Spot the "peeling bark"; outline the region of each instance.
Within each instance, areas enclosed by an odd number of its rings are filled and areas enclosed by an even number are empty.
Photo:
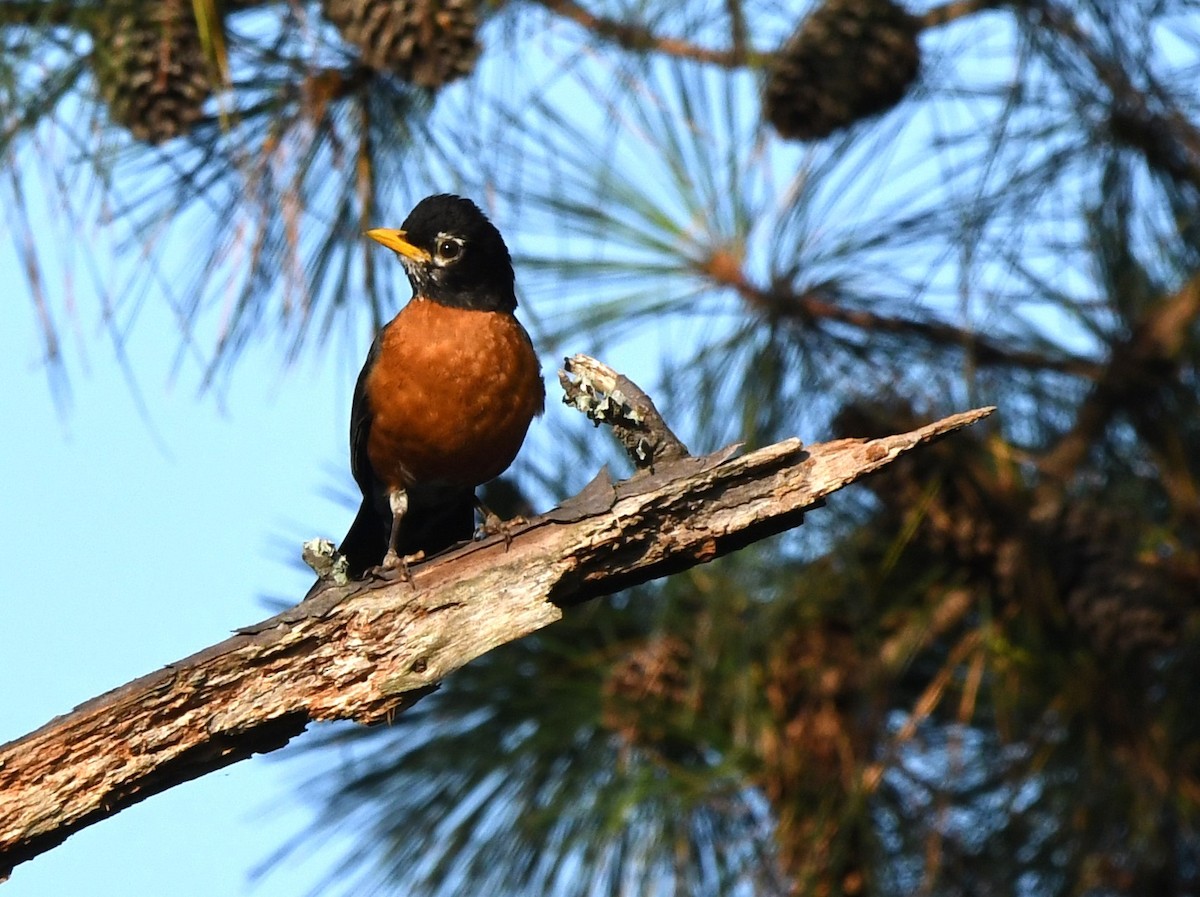
[[[0,749],[0,881],[17,865],[57,845],[74,832],[151,795],[250,756],[279,748],[314,720],[348,719],[368,724],[388,720],[434,689],[442,678],[496,646],[519,638],[558,620],[566,606],[703,563],[797,524],[829,494],[883,467],[919,445],[977,421],[995,410],[986,408],[955,415],[908,433],[872,440],[845,439],[807,447],[791,439],[736,458],[729,449],[703,458],[681,458],[613,485],[604,472],[578,496],[513,532],[510,545],[500,538],[474,543],[412,568],[413,581],[378,579],[320,589],[309,599],[218,644],[96,698]]]

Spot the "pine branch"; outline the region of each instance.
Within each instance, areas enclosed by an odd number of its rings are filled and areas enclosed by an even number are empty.
[[[1110,92],[1112,103],[1110,122],[1111,135],[1119,142],[1140,152],[1150,167],[1166,174],[1178,183],[1200,191],[1200,130],[1159,90],[1152,85],[1148,92],[1140,89],[1122,65],[1099,47],[1070,11],[1055,3],[1046,3],[1033,10],[1036,20],[1074,46],[1091,66],[1094,76]]]
[[[534,0],[548,10],[577,24],[602,39],[610,41],[624,49],[637,52],[654,52],[662,55],[716,65],[725,69],[762,68],[773,54],[749,47],[743,13],[739,3],[730,0],[727,6],[731,22],[731,49],[721,50],[704,47],[683,39],[660,35],[643,26],[593,13],[572,0]],[[919,19],[922,28],[939,27],[980,12],[1010,5],[1010,0],[951,0],[924,12]]]
[[[716,280],[735,289],[749,305],[770,315],[803,323],[832,322],[870,333],[902,334],[936,347],[959,349],[970,356],[974,364],[981,367],[1009,367],[1044,372],[1056,372],[1093,380],[1102,376],[1105,368],[1102,364],[1083,357],[1063,353],[1059,355],[1008,346],[974,331],[942,321],[916,319],[848,307],[824,296],[816,289],[799,292],[780,286],[765,288],[750,281],[739,265],[727,263],[715,256],[705,271]]]
[[[624,49],[639,52],[653,52],[668,56],[712,64],[728,69],[736,69],[744,66],[762,67],[768,55],[740,45],[728,50],[717,50],[700,46],[686,40],[658,35],[643,26],[594,14],[572,0],[535,0],[548,10],[579,25],[599,37],[612,42]]]
[[[1058,357],[1043,353],[1006,346],[977,332],[942,321],[909,318],[844,307],[812,293],[791,296],[797,316],[815,320],[826,320],[849,325],[867,332],[894,333],[907,335],[934,346],[958,348],[969,356],[974,364],[980,367],[1012,367],[1031,370],[1062,373],[1092,379],[1100,374],[1102,366],[1085,358],[1067,355]]]
[[[919,16],[923,28],[933,28],[943,26],[955,21],[986,11],[1005,8],[1013,5],[1016,0],[950,0],[944,4],[930,8]]]
[[[825,497],[927,442],[986,417],[995,409],[984,408],[952,416],[908,433],[871,440],[847,439],[806,447],[794,438],[733,459],[729,451],[668,462],[614,486],[602,475],[576,497],[504,538],[475,543],[413,568],[413,583],[391,579],[327,586],[302,603],[201,652],[101,696],[0,749],[0,881],[16,865],[49,850],[71,834],[153,794],[258,753],[276,750],[315,720],[386,721],[432,691],[443,677],[498,645],[522,637],[561,618],[564,607],[703,563],[801,523],[804,512],[820,506]]]
[[[731,50],[732,55],[737,64],[744,64],[749,46],[748,30],[745,13],[741,0],[725,0],[726,11],[729,19]]]
[[[1142,406],[1165,384],[1175,381],[1183,351],[1200,316],[1200,275],[1195,275],[1174,293],[1159,300],[1127,339],[1114,346],[1109,359],[1091,392],[1079,407],[1074,424],[1043,458],[1040,467],[1048,478],[1047,488],[1057,491],[1078,468],[1116,415]]]

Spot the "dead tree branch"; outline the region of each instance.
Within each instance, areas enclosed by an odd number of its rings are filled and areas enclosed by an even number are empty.
[[[472,544],[413,568],[413,582],[387,579],[328,586],[290,610],[238,632],[232,638],[96,698],[0,749],[0,877],[81,829],[151,795],[253,755],[277,749],[315,720],[387,721],[433,689],[443,677],[500,644],[517,639],[560,619],[564,607],[700,564],[794,526],[831,493],[883,467],[920,445],[979,420],[993,411],[987,408],[958,414],[908,433],[872,440],[846,439],[807,447],[791,439],[736,458],[732,450],[669,461],[614,485],[603,472],[578,496],[516,531],[507,547],[502,537]]]

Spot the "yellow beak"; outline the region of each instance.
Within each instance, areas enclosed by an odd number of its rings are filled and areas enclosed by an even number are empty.
[[[416,261],[428,263],[431,259],[430,253],[406,241],[406,231],[382,228],[377,228],[367,231],[365,235],[392,250],[405,257]]]

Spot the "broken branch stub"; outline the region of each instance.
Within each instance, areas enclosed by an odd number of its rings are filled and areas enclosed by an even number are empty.
[[[603,363],[587,355],[577,354],[564,360],[564,368],[559,371],[559,379],[564,391],[564,403],[582,412],[597,425],[607,424],[624,447],[637,468],[641,469],[689,456],[687,448],[668,426],[651,399],[636,383]]]

